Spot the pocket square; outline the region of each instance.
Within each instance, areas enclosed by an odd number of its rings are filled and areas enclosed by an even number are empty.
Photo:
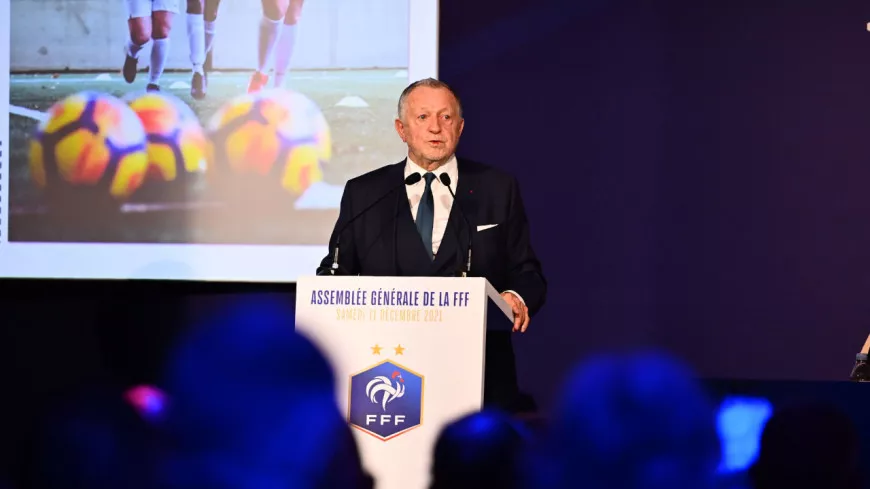
[[[477,231],[479,232],[496,227],[498,225],[496,224],[489,224],[485,225],[481,225],[477,226]]]

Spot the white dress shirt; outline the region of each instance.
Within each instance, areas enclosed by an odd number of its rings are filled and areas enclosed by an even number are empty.
[[[457,161],[455,155],[433,172],[436,176],[431,185],[434,203],[434,219],[432,237],[432,252],[436,255],[446,230],[453,202],[453,198],[448,189],[440,182],[440,175],[445,172],[449,175],[451,183],[450,188],[456,193],[459,178]],[[406,186],[407,193],[413,219],[416,221],[417,212],[426,184],[424,178],[413,185]],[[404,172],[405,179],[413,173],[418,172],[423,176],[428,171],[415,163],[408,155]],[[518,298],[524,304],[523,298],[516,292],[512,290],[506,290]]]
[[[458,181],[458,169],[456,157],[452,156],[448,161],[432,172],[436,176],[431,185],[434,203],[434,219],[432,237],[432,253],[436,255],[446,230],[453,202],[450,192],[440,181],[440,175],[445,172],[449,175],[453,192],[456,192]],[[425,179],[421,179],[418,183],[406,187],[409,202],[413,218],[416,222],[417,212],[426,184]],[[418,172],[423,176],[427,171],[408,157],[406,162],[404,174],[406,178],[413,173]]]

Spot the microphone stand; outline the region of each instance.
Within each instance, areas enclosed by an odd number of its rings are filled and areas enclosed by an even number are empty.
[[[339,264],[338,259],[339,259],[340,239],[339,235],[336,240],[336,244],[333,255],[333,259],[331,267],[329,270],[329,274],[333,276],[337,274],[339,268]]]
[[[422,179],[422,176],[417,172],[406,177],[401,184],[391,189],[353,216],[342,226],[336,234],[336,244],[333,253],[332,264],[327,274],[334,276],[339,273],[339,253],[341,236],[347,230],[351,224],[364,215],[376,205],[395,192],[399,189],[410,185],[414,185]]]
[[[460,214],[465,222],[468,229],[469,237],[466,266],[458,272],[458,276],[464,277],[468,277],[471,270],[472,248],[472,238],[473,240],[472,228],[461,206],[457,200],[454,192],[451,187],[451,180],[449,175],[445,171],[439,175],[440,182],[447,188],[453,199],[453,203],[457,206]],[[457,235],[457,241],[459,238]]]

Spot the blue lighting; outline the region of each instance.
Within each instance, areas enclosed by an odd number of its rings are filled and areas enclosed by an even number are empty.
[[[765,424],[772,414],[774,406],[765,398],[727,397],[722,403],[718,413],[717,428],[722,445],[722,459],[719,469],[720,473],[727,473],[745,470],[755,461],[759,453],[761,437]]]

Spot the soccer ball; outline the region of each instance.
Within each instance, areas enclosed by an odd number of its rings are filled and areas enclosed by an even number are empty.
[[[191,108],[179,99],[171,95],[155,92],[146,92],[129,98],[128,103],[141,121],[147,137],[148,170],[146,182],[170,182],[183,181],[185,176],[206,170],[206,139],[204,131],[196,115]]]
[[[270,190],[279,189],[281,193],[294,199],[299,197],[314,183],[322,180],[322,169],[332,156],[330,129],[319,107],[303,94],[287,90],[270,90],[240,96],[227,102],[208,122],[207,131],[209,138],[209,160],[219,178],[228,186],[235,186],[237,191],[245,187],[244,192],[259,192],[248,197],[265,197]]]
[[[122,201],[129,197],[141,186],[147,170],[146,135],[139,118],[124,102],[110,95],[94,92],[81,92],[67,97],[54,104],[31,136],[29,165],[31,177],[38,187],[51,191],[66,188],[93,189]]]

